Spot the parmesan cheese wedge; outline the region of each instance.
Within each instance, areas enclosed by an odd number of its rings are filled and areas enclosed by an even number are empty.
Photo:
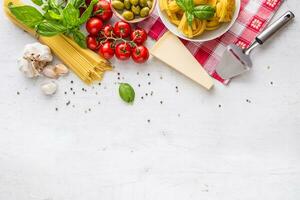
[[[176,36],[169,32],[166,32],[159,40],[150,50],[150,53],[155,57],[168,65],[201,85],[208,90],[212,88],[213,84],[213,80],[212,79],[198,62],[188,50],[184,45]]]

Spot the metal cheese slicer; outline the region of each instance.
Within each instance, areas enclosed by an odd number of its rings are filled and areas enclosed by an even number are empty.
[[[216,70],[219,76],[224,79],[229,79],[239,75],[251,69],[252,65],[252,60],[251,62],[250,54],[253,49],[259,45],[262,45],[266,41],[280,29],[292,19],[296,16],[290,11],[288,11],[269,26],[261,33],[256,37],[254,42],[247,49],[243,49],[233,44],[229,45],[226,49],[220,62],[216,67]]]

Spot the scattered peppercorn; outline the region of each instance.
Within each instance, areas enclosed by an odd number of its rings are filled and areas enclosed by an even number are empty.
[[[148,85],[151,85],[151,82],[148,82]]]
[[[99,82],[98,85],[101,86],[101,82]]]
[[[73,91],[73,95],[75,95],[75,91]]]
[[[70,90],[72,91],[73,89],[71,86]]]
[[[151,90],[150,95],[153,96],[153,91],[152,92]]]
[[[143,95],[142,97],[141,95],[141,99],[144,99]]]
[[[160,104],[163,104],[163,101],[160,101]]]
[[[82,87],[82,91],[85,91],[84,87],[83,89]]]
[[[138,84],[138,88],[139,87],[142,85]]]
[[[146,74],[149,76],[150,76],[150,73]]]
[[[58,111],[58,108],[56,106],[55,111]]]
[[[148,93],[145,93],[146,96],[148,96]]]
[[[118,75],[120,75],[119,71],[117,74]]]
[[[17,91],[17,95],[20,95],[20,93],[21,92]]]
[[[273,85],[273,82],[271,80],[270,84]]]
[[[65,90],[64,94],[66,95],[67,93]]]
[[[221,105],[219,103],[218,107],[221,108]]]
[[[91,108],[89,108],[88,111],[91,111]]]
[[[150,123],[150,119],[148,119],[147,122]]]
[[[66,104],[67,107],[71,102],[69,100]]]
[[[252,102],[248,99],[246,99],[247,104],[248,103],[250,103]]]
[[[73,84],[73,80],[71,80],[70,83]]]

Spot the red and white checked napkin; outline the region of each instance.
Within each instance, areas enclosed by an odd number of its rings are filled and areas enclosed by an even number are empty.
[[[197,60],[211,76],[223,83],[226,84],[230,81],[228,80],[224,80],[218,76],[215,70],[216,66],[220,60],[222,55],[225,50],[226,46],[233,43],[238,45],[244,48],[248,47],[253,41],[258,34],[263,30],[269,21],[275,13],[283,0],[241,0],[241,7],[239,15],[237,20],[229,31],[220,37],[211,41],[200,43],[191,42],[183,40],[182,41],[188,49],[194,56]],[[148,33],[151,38],[158,40],[167,30],[167,29],[159,18],[157,13],[153,11],[153,14],[146,20],[138,24],[138,26],[145,29]]]

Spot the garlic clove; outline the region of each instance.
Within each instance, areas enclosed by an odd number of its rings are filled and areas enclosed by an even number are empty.
[[[45,76],[49,78],[56,79],[59,77],[55,70],[55,66],[51,65],[47,65],[43,70],[42,72]]]
[[[41,89],[44,94],[47,95],[53,95],[56,91],[58,86],[57,85],[54,81],[48,81],[50,82],[46,82],[41,85]]]
[[[55,71],[57,74],[57,75],[61,76],[59,75],[64,75],[68,73],[69,71],[67,67],[63,64],[56,64],[55,67]]]

